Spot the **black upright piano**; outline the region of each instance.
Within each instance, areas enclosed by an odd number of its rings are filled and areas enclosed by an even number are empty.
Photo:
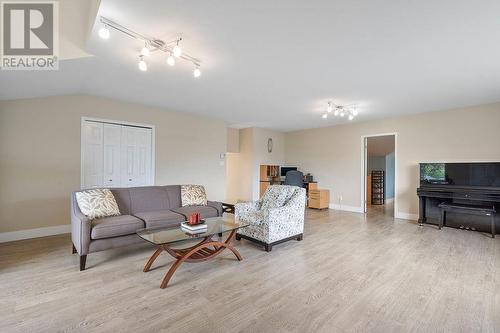
[[[439,204],[444,203],[484,206],[495,207],[496,212],[500,212],[500,162],[494,162],[482,163],[420,163],[420,187],[416,190],[419,198],[419,223],[438,224],[440,216]],[[481,216],[453,213],[448,213],[446,217],[446,226],[488,232],[490,228],[490,220],[485,216]],[[496,223],[498,231],[498,217]]]

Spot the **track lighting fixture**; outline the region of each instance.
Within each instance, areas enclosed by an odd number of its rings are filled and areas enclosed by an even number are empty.
[[[131,38],[144,42],[144,47],[140,50],[138,67],[141,71],[145,71],[148,69],[144,57],[150,56],[153,52],[162,51],[168,54],[166,62],[169,66],[173,66],[177,63],[175,57],[192,63],[196,67],[193,71],[193,75],[196,79],[201,76],[201,72],[200,68],[201,60],[190,55],[183,51],[179,44],[182,40],[182,36],[170,41],[169,41],[148,37],[101,16],[100,21],[103,25],[98,32],[99,37],[103,39],[108,39],[110,35],[109,29],[113,29]]]
[[[143,55],[141,55],[140,58],[138,65],[139,70],[143,71],[147,71],[147,65],[143,58]]]
[[[346,117],[345,116],[347,115],[348,120],[353,120],[358,114],[358,112],[357,105],[337,105],[330,101],[329,100],[326,111],[322,116],[323,120],[328,118],[328,114],[332,112],[333,111],[334,116]]]

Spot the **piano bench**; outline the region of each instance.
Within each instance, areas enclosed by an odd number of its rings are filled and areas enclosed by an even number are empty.
[[[492,238],[495,238],[495,221],[496,211],[494,206],[479,206],[462,204],[448,203],[444,202],[438,205],[441,213],[439,221],[439,229],[441,230],[443,226],[446,222],[446,212],[456,212],[466,214],[488,216],[490,216],[491,222],[491,234]]]

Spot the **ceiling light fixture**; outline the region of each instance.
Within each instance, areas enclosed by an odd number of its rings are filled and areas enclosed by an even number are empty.
[[[100,16],[100,21],[103,25],[98,32],[99,38],[108,39],[110,34],[109,29],[113,29],[131,38],[144,42],[144,46],[140,52],[140,58],[138,66],[141,71],[147,71],[147,65],[144,60],[144,56],[148,56],[157,51],[161,51],[166,53],[169,55],[166,61],[169,66],[174,66],[176,62],[175,57],[192,63],[195,67],[192,75],[196,78],[202,75],[200,68],[201,64],[201,60],[190,55],[182,50],[179,44],[182,40],[182,36],[170,41],[164,41],[160,39],[152,38],[141,34],[121,25],[102,16]]]
[[[334,116],[338,116],[343,117],[347,116],[349,120],[353,120],[358,114],[358,106],[354,104],[348,105],[338,105],[330,101],[328,101],[328,103],[326,111],[322,116],[323,119],[327,119],[327,115],[333,111]]]
[[[140,59],[138,63],[138,66],[139,70],[143,71],[147,71],[147,65],[143,58],[143,55],[142,55],[139,57]]]

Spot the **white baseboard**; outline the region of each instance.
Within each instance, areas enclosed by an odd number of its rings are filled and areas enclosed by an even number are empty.
[[[27,239],[42,237],[55,235],[69,233],[71,232],[71,225],[67,224],[68,225],[60,225],[56,226],[46,227],[31,229],[22,230],[10,232],[0,233],[0,243],[8,242],[13,241]]]
[[[359,213],[363,213],[362,208],[362,207],[349,206],[345,205],[331,204],[330,202],[329,207],[331,209],[345,211]]]
[[[402,212],[398,212],[395,214],[395,218],[400,219],[410,220],[417,221],[419,216],[418,214],[414,214]]]

